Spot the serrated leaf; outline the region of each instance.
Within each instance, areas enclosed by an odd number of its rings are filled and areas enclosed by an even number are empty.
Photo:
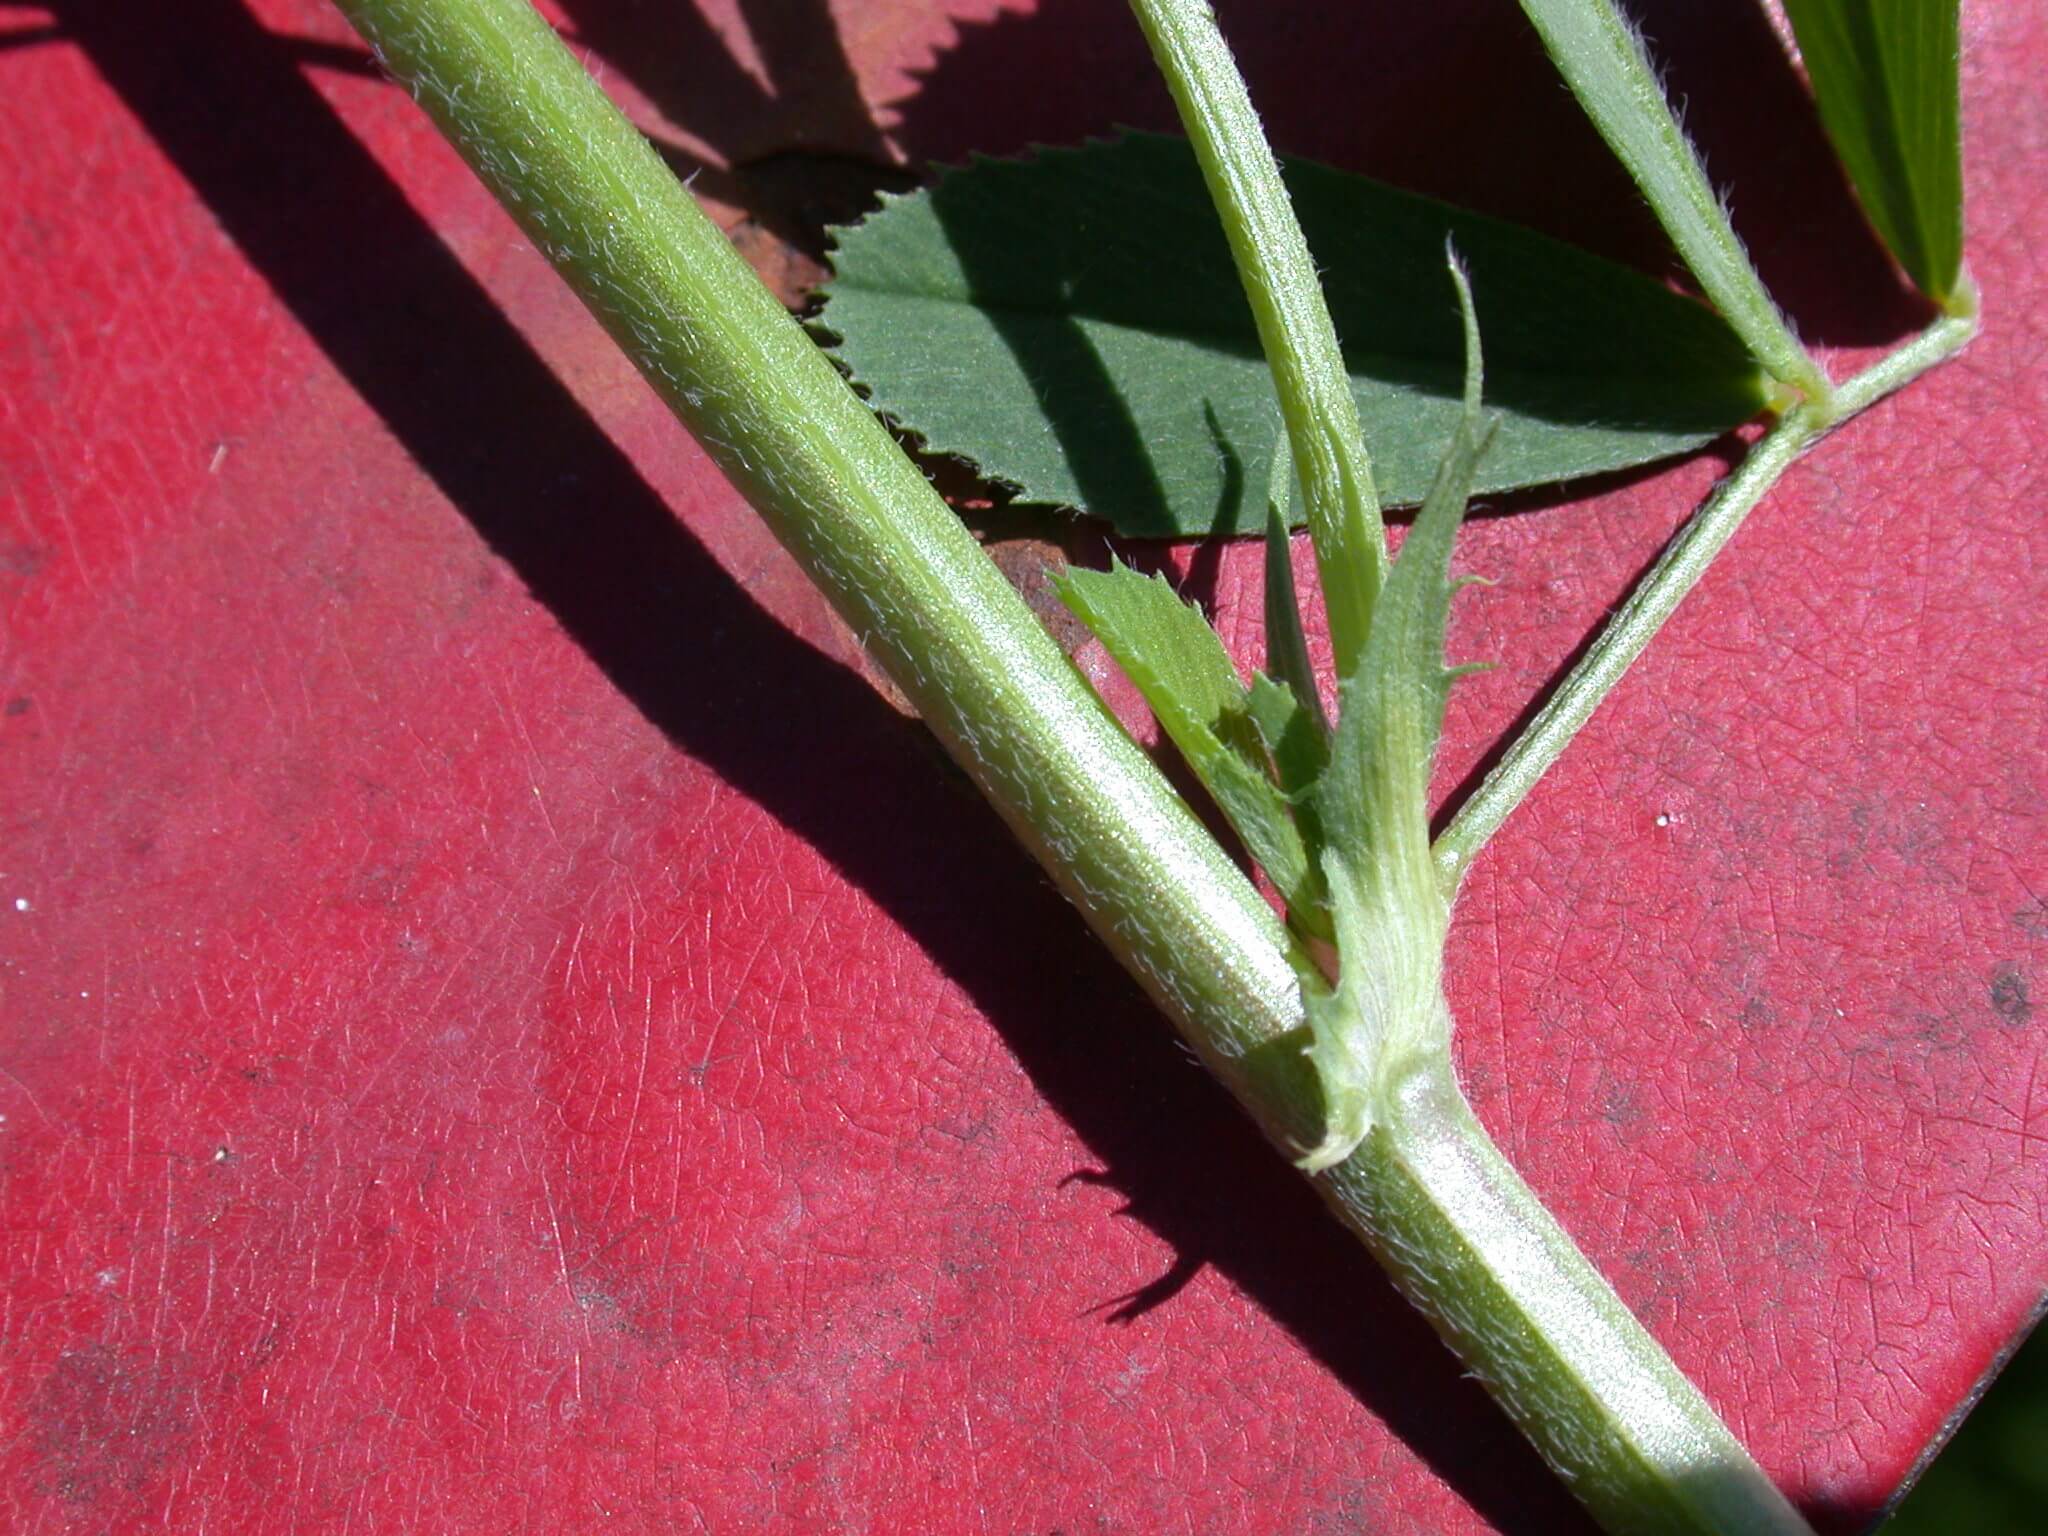
[[[1180,599],[1162,578],[1145,576],[1119,563],[1106,572],[1071,568],[1057,580],[1060,598],[1096,635],[1137,687],[1180,753],[1288,903],[1291,917],[1312,931],[1322,930],[1320,886],[1286,799],[1267,771],[1266,749],[1247,710],[1247,692],[1222,645],[1200,612]]]
[[[876,407],[944,452],[962,455],[1030,501],[1084,507],[1133,535],[1261,531],[1272,443],[1273,391],[1240,285],[1195,162],[1184,140],[1138,135],[1018,162],[976,161],[842,233],[823,324]],[[1460,414],[1461,346],[1456,315],[1442,295],[1441,254],[1448,233],[1475,273],[1494,371],[1488,400],[1503,422],[1476,490],[1548,483],[1687,451],[1759,411],[1767,398],[1761,372],[1717,315],[1646,278],[1531,232],[1305,161],[1283,164],[1299,219],[1322,268],[1383,498],[1394,505],[1421,501]]]
[[[1958,0],[1786,0],[1786,6],[1827,132],[1875,229],[1918,288],[1942,304],[1954,295],[1961,274],[1962,216],[1958,83]]]

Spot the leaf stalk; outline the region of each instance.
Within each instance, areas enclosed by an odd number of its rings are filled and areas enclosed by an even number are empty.
[[[1947,316],[1835,389],[1828,402],[1794,406],[1748,451],[1739,467],[1714,490],[1603,628],[1592,645],[1438,838],[1435,849],[1441,877],[1455,889],[1481,849],[1550,768],[1670,617],[1749,514],[1791,465],[1827,431],[1959,352],[1978,331],[1975,291],[1965,274],[1959,292],[1968,294],[1967,312]]]

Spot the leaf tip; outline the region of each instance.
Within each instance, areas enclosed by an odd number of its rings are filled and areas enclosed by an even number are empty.
[[[1483,354],[1474,298],[1468,270],[1451,237],[1447,235],[1445,242],[1446,265],[1455,289],[1462,323],[1465,365],[1464,397],[1463,401],[1467,430],[1475,430],[1483,391]]]

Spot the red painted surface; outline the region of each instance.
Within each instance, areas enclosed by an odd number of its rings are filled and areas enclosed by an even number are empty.
[[[420,119],[313,0],[60,1],[0,8],[0,1240],[0,1526],[56,1531],[1567,1530],[1571,1507],[1492,1409],[1202,1077],[929,744],[865,680],[852,643]],[[1843,431],[1787,478],[1644,665],[1474,874],[1450,958],[1463,1074],[1509,1153],[1778,1478],[1829,1525],[1855,1527],[1889,1497],[2048,1285],[2041,1038],[2044,326],[2044,26],[2039,6],[1978,4],[1966,14],[1971,248],[1991,322],[1967,358]],[[564,3],[636,110],[684,152],[729,165],[789,149],[947,157],[1161,118],[1118,8],[1065,1],[958,33],[924,5],[839,3],[841,63],[810,6]],[[1353,7],[1225,9],[1280,140],[1656,262],[1653,234],[1502,7],[1470,5],[1374,39]],[[1752,242],[1807,333],[1847,356],[1917,323],[1857,225],[1765,29],[1741,9],[1662,6],[1650,18]],[[1505,663],[1458,694],[1442,784],[1452,794],[1711,480],[1707,461],[1474,523],[1458,562],[1500,580],[1462,600],[1453,648]],[[1254,557],[1166,551],[1247,654],[1257,642]],[[704,184],[732,219],[753,194],[715,163]]]

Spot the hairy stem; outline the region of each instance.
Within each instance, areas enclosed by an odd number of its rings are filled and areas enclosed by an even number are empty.
[[[1461,877],[1478,851],[1551,766],[1659,630],[1745,518],[1816,431],[1802,406],[1778,422],[1692,517],[1587,651],[1435,843],[1439,868],[1450,881]]]
[[[336,0],[858,631],[996,807],[1279,1146],[1313,1146],[1323,1126],[1323,1095],[1306,1065],[1300,979],[1310,968],[1266,906],[1100,705],[931,488],[524,0]],[[1798,1531],[1798,1519],[1495,1149],[1457,1092],[1447,1050],[1415,1054],[1389,1076],[1373,1129],[1351,1157],[1319,1177],[1320,1187],[1601,1519],[1616,1531]],[[1214,28],[1179,0],[1138,0],[1164,49],[1192,48],[1182,74],[1222,93],[1197,105],[1215,134],[1216,167],[1246,209],[1280,194],[1254,120],[1206,50]],[[1293,443],[1298,460],[1342,437],[1350,396],[1332,402],[1327,358],[1304,365],[1294,408],[1310,425]],[[1305,264],[1275,292],[1282,362],[1321,345],[1301,283],[1314,284]],[[1361,459],[1342,504],[1357,519],[1371,502]],[[1801,416],[1768,441],[1803,444],[1822,424]],[[1291,220],[1244,227],[1284,245]],[[1424,1024],[1448,1039],[1441,1000]],[[1370,560],[1385,561],[1374,513]]]
[[[1956,354],[1976,335],[1980,325],[1978,292],[1970,275],[1965,268],[1949,301],[1950,313],[1928,329],[1837,387],[1831,425],[1862,411]]]
[[[1474,1371],[1601,1524],[1609,1531],[1796,1536],[1808,1526],[1507,1162],[1466,1104],[1444,1059],[1424,1060],[1382,1094],[1375,1126],[1348,1160],[1317,1180],[1327,1202],[1371,1247],[1403,1291]]]

